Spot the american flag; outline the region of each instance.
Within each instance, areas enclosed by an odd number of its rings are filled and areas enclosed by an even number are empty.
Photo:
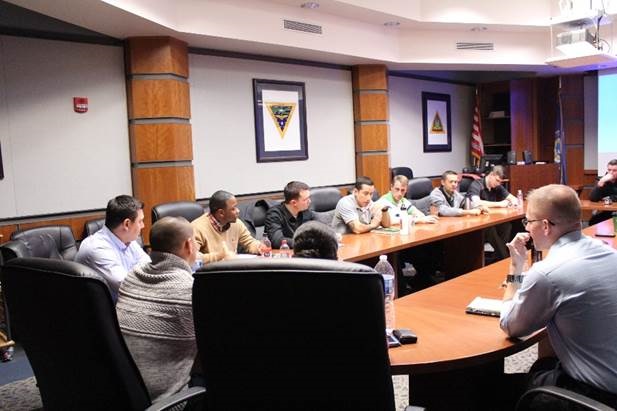
[[[471,138],[471,154],[474,160],[473,159],[474,164],[478,164],[481,158],[484,154],[484,149],[482,137],[481,126],[479,100],[479,94],[476,88],[475,105],[473,119],[473,124]]]

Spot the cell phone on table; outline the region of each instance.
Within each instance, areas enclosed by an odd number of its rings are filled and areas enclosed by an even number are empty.
[[[393,335],[390,333],[386,333],[386,339],[388,344],[388,348],[398,347],[402,345],[401,344],[397,338]]]

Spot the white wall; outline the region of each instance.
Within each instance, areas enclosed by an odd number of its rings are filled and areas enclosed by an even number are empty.
[[[390,98],[390,160],[391,166],[408,166],[412,168],[415,176],[429,176],[440,175],[446,168],[459,171],[470,162],[470,144],[472,121],[474,88],[470,86],[420,80],[391,76],[389,80]],[[429,92],[446,94],[450,95],[451,103],[452,152],[423,153],[422,92]]]
[[[109,198],[121,193],[132,193],[131,185],[125,84],[122,48],[118,47],[0,36],[0,135],[5,165],[5,179],[0,181],[0,218],[104,208]],[[89,97],[89,111],[85,115],[73,112],[73,97]]]
[[[209,197],[215,190],[224,189],[236,194],[256,193],[282,190],[285,184],[293,179],[303,181],[312,186],[346,184],[355,180],[354,129],[351,75],[350,71],[220,57],[189,54],[190,72],[192,127],[196,191],[196,198]],[[256,156],[252,82],[253,78],[305,82],[307,118],[308,161],[257,163]]]

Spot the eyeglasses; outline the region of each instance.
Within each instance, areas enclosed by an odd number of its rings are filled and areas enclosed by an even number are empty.
[[[548,219],[536,219],[530,220],[526,218],[521,219],[523,226],[525,226],[529,223],[531,223],[539,221],[546,220],[550,225],[554,226],[557,224]]]

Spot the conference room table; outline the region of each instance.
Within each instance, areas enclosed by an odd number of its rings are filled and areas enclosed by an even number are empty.
[[[526,349],[546,336],[543,330],[521,339],[508,338],[499,327],[499,318],[465,313],[466,307],[476,296],[501,299],[503,292],[501,286],[509,269],[509,258],[395,300],[396,328],[411,328],[418,337],[417,343],[389,349],[392,374],[410,374],[410,402],[416,405],[427,406],[431,409],[447,409],[462,401],[472,408],[468,402],[492,392],[496,392],[498,387],[491,384],[498,384],[503,373],[503,358]],[[595,237],[596,229],[612,228],[612,220],[608,220],[583,230],[584,234]],[[617,242],[614,237],[597,237],[612,247],[617,248]]]
[[[387,254],[394,267],[398,267],[398,252],[409,248],[431,243],[441,242],[443,249],[443,256],[442,267],[447,279],[466,273],[484,266],[484,249],[483,230],[496,225],[522,219],[525,211],[516,207],[507,208],[491,208],[490,213],[477,216],[445,217],[440,217],[438,223],[434,224],[417,223],[409,230],[409,234],[392,233],[386,234],[373,231],[368,233],[343,235],[341,244],[338,251],[339,260],[354,262],[361,262],[374,265],[377,257],[382,254]],[[400,273],[396,273],[399,278],[398,285],[401,286]]]
[[[613,202],[610,204],[606,204],[602,201],[595,202],[588,200],[581,200],[581,210],[586,211],[617,211],[617,202]]]

